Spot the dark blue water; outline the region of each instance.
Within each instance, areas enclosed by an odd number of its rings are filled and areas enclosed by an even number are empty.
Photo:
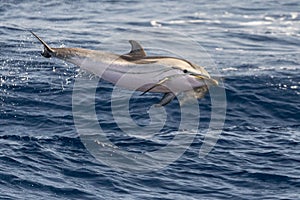
[[[0,12],[1,16],[0,25],[0,61],[1,67],[0,86],[0,124],[0,199],[257,199],[300,199],[300,72],[300,1],[231,1],[185,1],[70,1],[63,3],[59,1],[36,2],[26,1],[7,2],[1,1]],[[96,159],[82,143],[75,125],[72,109],[72,92],[76,77],[91,77],[74,66],[55,59],[47,59],[40,56],[41,47],[26,29],[33,30],[53,46],[66,46],[115,51],[101,44],[114,35],[121,35],[126,38],[127,29],[152,30],[161,31],[164,27],[183,34],[197,42],[211,55],[223,79],[226,90],[227,107],[226,120],[219,139],[211,152],[205,158],[199,158],[199,150],[203,141],[203,130],[207,129],[209,121],[208,117],[211,111],[209,95],[199,102],[201,117],[198,133],[193,142],[179,159],[161,169],[146,173],[134,173],[115,169]],[[110,97],[113,85],[101,80],[96,93],[95,109],[99,120],[114,144],[129,151],[141,152],[154,151],[168,144],[177,132],[180,119],[177,101],[172,102],[166,109],[169,114],[166,124],[154,140],[125,136],[113,120],[110,105]],[[131,101],[131,117],[142,127],[149,123],[147,108],[158,101],[161,96],[157,94],[148,94],[141,97],[136,93]],[[185,46],[186,51],[194,47]],[[196,53],[190,57],[197,58]],[[180,40],[174,36],[173,40]]]

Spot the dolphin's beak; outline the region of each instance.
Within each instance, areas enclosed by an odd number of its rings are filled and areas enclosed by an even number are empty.
[[[219,83],[216,79],[210,78],[210,82],[215,86],[218,86],[219,84]]]
[[[218,86],[219,84],[220,83],[216,80],[212,78],[208,77],[204,75],[192,74],[195,78],[202,80],[204,80],[215,86]]]

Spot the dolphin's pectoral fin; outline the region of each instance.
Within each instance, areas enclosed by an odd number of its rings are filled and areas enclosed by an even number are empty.
[[[169,93],[165,93],[165,94],[158,104],[155,104],[156,107],[159,107],[164,106],[171,102],[175,97],[176,95],[174,93],[170,92]]]
[[[140,58],[141,57],[145,57],[146,55],[146,54],[143,48],[137,41],[133,40],[129,40],[129,42],[131,45],[131,51],[127,54],[125,55],[128,55],[132,57],[136,57]]]
[[[30,31],[43,45],[44,47],[44,51],[40,54],[43,56],[47,58],[50,58],[51,57],[51,53],[54,53],[54,50],[45,42],[38,36],[34,33],[35,32]]]
[[[163,79],[162,80],[155,84],[151,87],[142,93],[141,96],[145,94],[150,91],[156,87],[160,86],[162,84],[170,78],[167,77]]]

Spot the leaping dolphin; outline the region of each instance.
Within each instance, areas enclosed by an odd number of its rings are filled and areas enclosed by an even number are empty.
[[[209,73],[202,67],[196,65],[184,59],[174,57],[160,56],[147,56],[142,46],[137,41],[129,40],[131,46],[131,50],[128,54],[120,55],[107,52],[91,50],[80,48],[52,48],[38,36],[34,32],[30,31],[43,45],[44,49],[41,55],[47,58],[54,57],[61,59],[76,65],[83,69],[88,71],[115,85],[132,90],[138,90],[144,93],[153,92],[164,93],[163,97],[157,105],[160,106],[165,106],[174,99],[177,94],[184,92],[194,91],[195,96],[198,98],[202,98],[208,90],[208,86],[218,86],[218,81],[210,77]],[[142,86],[137,88],[136,88],[138,84]]]

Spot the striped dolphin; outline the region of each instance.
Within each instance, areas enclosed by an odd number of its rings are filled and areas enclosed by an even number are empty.
[[[184,59],[174,57],[162,56],[147,56],[142,46],[137,41],[129,40],[131,46],[131,50],[129,53],[122,55],[106,52],[79,48],[52,48],[38,36],[34,32],[30,31],[43,45],[44,49],[41,55],[47,58],[53,57],[61,59],[76,65],[83,69],[100,77],[105,80],[114,84],[117,86],[133,90],[137,90],[143,92],[143,94],[150,92],[164,93],[164,96],[156,106],[162,106],[166,105],[174,99],[177,94],[184,92],[192,92],[198,98],[202,98],[208,90],[209,86],[218,86],[218,81],[210,77],[209,73],[202,67],[194,64]],[[136,88],[138,84],[140,87]]]

